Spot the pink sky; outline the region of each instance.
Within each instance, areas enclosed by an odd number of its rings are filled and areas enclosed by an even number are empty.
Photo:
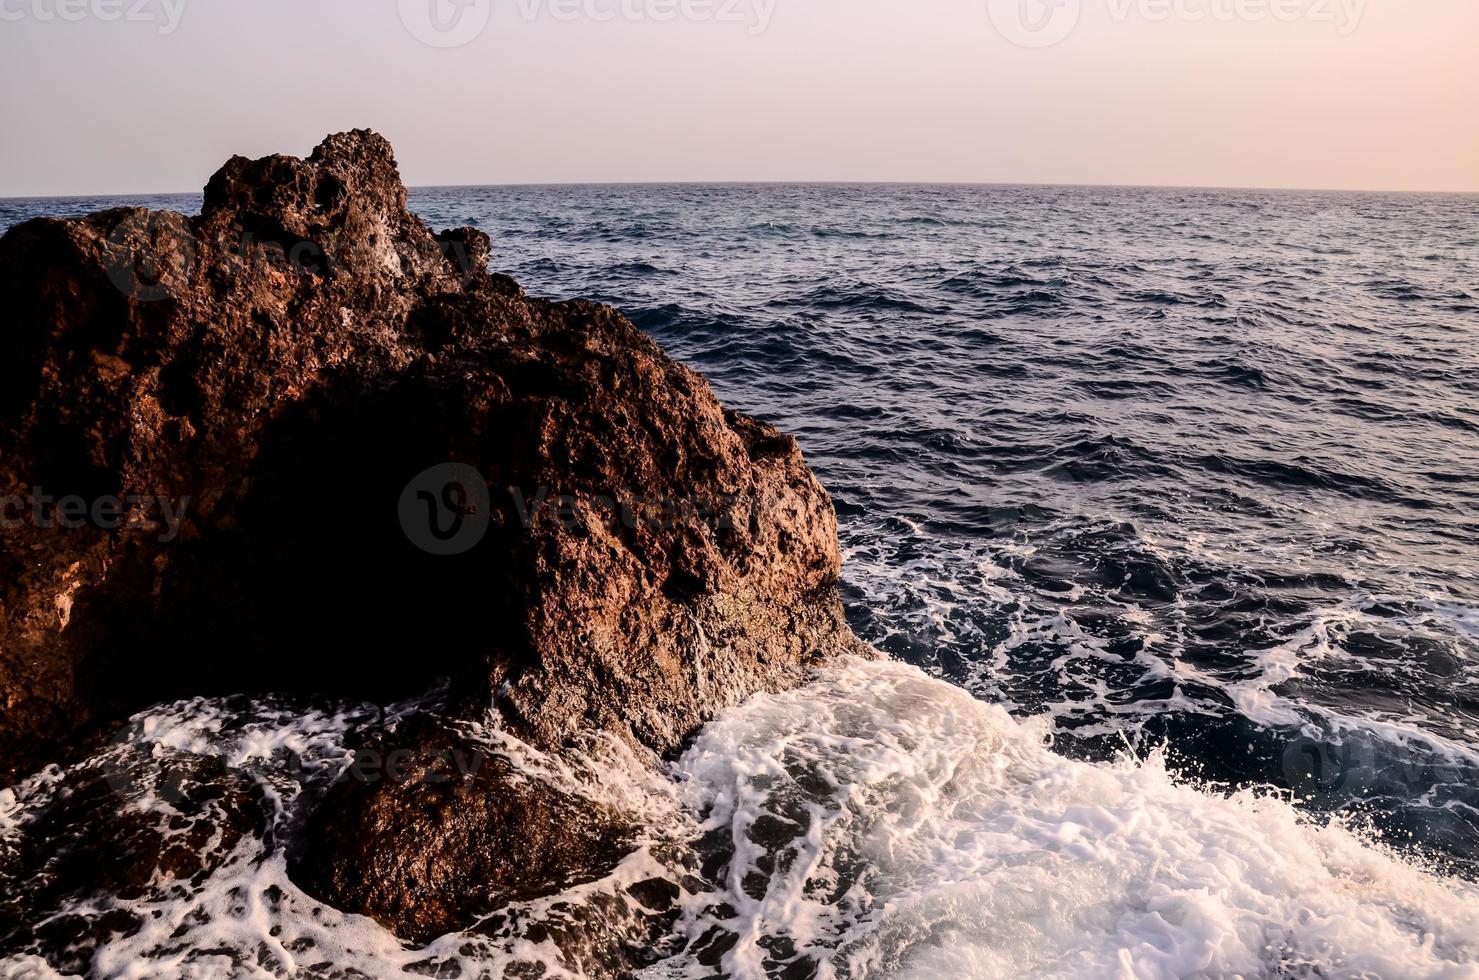
[[[1479,191],[1479,3],[1474,0],[459,0],[310,0],[0,0],[0,79],[7,93],[0,114],[0,196],[195,190],[230,153],[307,152],[325,132],[367,125],[390,137],[410,184],[651,180],[862,180],[1090,183]]]

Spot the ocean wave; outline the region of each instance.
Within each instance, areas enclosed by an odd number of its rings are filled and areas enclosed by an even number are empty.
[[[666,961],[647,970],[649,978],[690,977],[711,969],[732,977],[1244,977],[1479,976],[1479,891],[1406,863],[1337,823],[1311,822],[1282,799],[1247,791],[1223,796],[1177,781],[1158,756],[1098,765],[1070,761],[1049,750],[1043,725],[1018,723],[1002,711],[898,663],[854,663],[834,670],[805,690],[756,700],[714,721],[672,770],[688,807],[702,818],[710,861],[723,863],[722,890],[692,897],[678,929],[714,953],[706,968]]]

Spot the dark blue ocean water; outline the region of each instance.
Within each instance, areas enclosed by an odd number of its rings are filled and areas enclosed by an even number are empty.
[[[447,188],[413,190],[411,206],[434,227],[472,223],[493,236],[492,268],[514,275],[532,294],[610,302],[710,381],[723,401],[793,432],[837,504],[845,553],[845,599],[858,632],[883,650],[1023,716],[1050,715],[1057,752],[1093,760],[1165,746],[1175,766],[1207,783],[1288,789],[1308,813],[1347,812],[1402,848],[1474,878],[1479,858],[1479,198],[1467,196],[1003,186],[694,185]],[[79,213],[119,201],[0,202],[0,228],[33,213]],[[138,201],[193,211],[197,197]]]

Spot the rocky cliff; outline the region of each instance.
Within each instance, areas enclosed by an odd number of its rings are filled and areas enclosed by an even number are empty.
[[[329,137],[307,158],[231,159],[208,183],[199,217],[129,208],[17,226],[0,239],[0,506],[0,785],[79,750],[138,708],[183,696],[268,692],[389,702],[435,688],[438,722],[403,737],[416,759],[449,740],[452,720],[485,717],[545,752],[608,736],[654,758],[673,751],[713,713],[756,692],[792,686],[819,660],[862,649],[845,625],[835,588],[840,566],[832,505],[789,436],[720,405],[707,386],[609,307],[531,299],[509,278],[487,273],[491,242],[472,228],[433,233],[410,212],[388,143],[359,130]],[[510,895],[535,893],[609,860],[627,834],[620,814],[594,814],[491,768],[440,794],[419,778],[340,783],[296,865],[306,888],[418,938],[455,926]],[[524,868],[482,867],[474,895],[465,860],[486,839],[527,841]],[[416,860],[369,862],[399,840]]]

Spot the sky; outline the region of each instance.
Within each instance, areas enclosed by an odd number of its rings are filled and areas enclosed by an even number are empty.
[[[1479,0],[0,0],[0,197],[196,191],[230,154],[307,153],[328,132],[369,126],[391,139],[408,185],[591,181],[825,180],[1006,182],[1452,191],[1479,191]]]

